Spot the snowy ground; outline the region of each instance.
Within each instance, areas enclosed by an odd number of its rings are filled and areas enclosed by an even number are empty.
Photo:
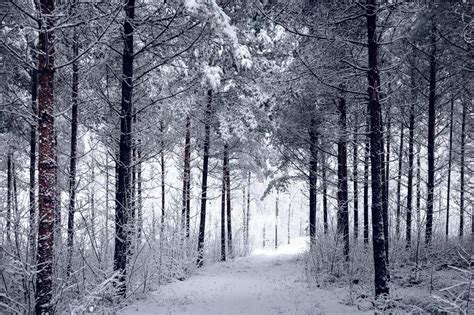
[[[255,252],[251,257],[237,258],[229,262],[212,264],[201,269],[186,281],[179,281],[163,286],[157,291],[150,294],[147,298],[127,307],[122,310],[122,314],[295,314],[350,314],[361,313],[357,308],[343,305],[343,301],[346,297],[342,290],[331,290],[314,288],[309,286],[305,279],[303,262],[299,255],[307,249],[307,238],[294,239],[291,245],[282,246],[277,250],[268,249]]]

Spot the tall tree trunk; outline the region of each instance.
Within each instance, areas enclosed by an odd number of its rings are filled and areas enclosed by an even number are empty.
[[[323,207],[323,224],[324,234],[328,234],[328,206],[327,185],[327,179],[326,174],[327,170],[326,169],[327,165],[326,156],[322,152],[321,156],[322,164],[322,172],[321,170],[322,176],[322,187],[323,201],[322,199]]]
[[[78,115],[78,96],[79,74],[78,63],[77,59],[79,51],[78,42],[78,32],[75,27],[73,38],[73,59],[75,60],[72,65],[72,93],[71,124],[70,147],[69,174],[69,197],[68,212],[67,235],[67,260],[66,273],[68,278],[72,271],[72,261],[74,242],[74,219],[75,211],[76,189],[76,170],[77,148]]]
[[[143,223],[143,211],[142,188],[142,149],[141,145],[142,143],[141,139],[137,139],[137,160],[136,164],[137,178],[137,200],[136,204],[137,224],[137,246],[141,244],[142,239]]]
[[[221,241],[220,239],[221,247],[221,255],[220,260],[225,262],[226,258],[226,210],[225,212],[226,206],[225,200],[226,188],[226,181],[225,156],[224,154],[223,163],[222,183],[221,194],[221,227],[220,225],[221,231]]]
[[[52,314],[53,307],[52,299],[53,265],[54,231],[56,196],[56,161],[54,115],[54,55],[55,57],[53,26],[55,18],[54,0],[40,0],[37,9],[42,17],[45,24],[39,29],[38,54],[38,112],[39,116],[38,129],[39,144],[38,149],[38,223],[36,288],[35,297],[36,301],[35,310],[36,314]]]
[[[346,100],[340,96],[338,104],[339,118],[339,132],[340,132],[338,140],[338,186],[337,199],[338,203],[337,224],[337,228],[338,236],[343,240],[343,253],[346,261],[349,261],[349,225],[348,202],[347,164],[347,143],[346,136],[347,138],[346,119]]]
[[[408,171],[407,194],[407,202],[406,225],[406,248],[410,248],[411,246],[412,215],[413,209],[413,183],[414,153],[414,140],[415,118],[415,109],[416,97],[414,91],[412,91],[412,101],[410,106],[409,127],[409,133],[408,164]],[[414,70],[412,70],[412,88],[414,88],[415,84]]]
[[[383,200],[382,189],[384,184],[381,177],[383,170],[382,156],[383,150],[383,140],[381,114],[381,107],[379,97],[380,81],[378,73],[378,48],[376,28],[376,24],[377,18],[376,13],[378,8],[376,0],[367,0],[366,10],[368,45],[368,89],[369,101],[368,106],[370,121],[370,153],[372,176],[372,232],[374,268],[375,277],[374,280],[376,297],[385,294],[389,294],[388,279],[388,271],[386,259],[383,214]]]
[[[317,152],[318,154],[317,145],[317,138],[316,123],[314,119],[311,119],[311,125],[309,134],[310,140],[310,154],[309,177],[309,226],[310,246],[312,250],[314,246],[316,238],[316,213],[317,191]]]
[[[279,196],[277,192],[277,195],[275,205],[275,220],[274,243],[275,249],[278,249],[278,232],[279,214]]]
[[[401,211],[401,189],[403,160],[404,140],[404,122],[402,122],[400,128],[400,141],[398,166],[397,189],[397,197],[396,220],[396,236],[398,240],[400,237]]]
[[[390,144],[387,145],[387,155],[384,154],[384,139],[382,135],[382,139],[381,154],[382,158],[381,163],[382,172],[381,176],[382,182],[382,206],[383,226],[385,249],[386,261],[387,267],[387,271],[389,271],[389,213],[388,200],[389,184],[390,162],[389,164],[390,156]],[[391,143],[390,142],[391,134],[391,125],[390,121],[387,125],[387,142]],[[380,121],[383,129],[383,125],[382,112],[380,112]],[[391,114],[388,114],[389,119]],[[383,158],[385,155],[385,159]]]
[[[353,199],[354,197],[353,203],[353,207],[354,207],[353,211],[354,233],[354,238],[357,243],[359,231],[359,222],[358,218],[359,214],[359,208],[358,179],[358,118],[356,114],[355,119],[355,124],[353,144]]]
[[[368,113],[367,118],[366,135],[366,139],[364,151],[365,151],[364,156],[364,182],[363,191],[364,195],[363,198],[364,206],[363,204],[364,212],[364,244],[368,245],[369,241],[369,169],[370,147],[370,116]]]
[[[465,197],[464,199],[465,191],[465,153],[466,131],[466,126],[467,106],[465,101],[463,101],[462,112],[461,136],[460,160],[460,207],[459,205],[460,210],[459,233],[459,238],[462,243],[464,231],[464,214],[465,208],[464,210]]]
[[[13,176],[12,171],[13,167],[12,164],[13,154],[10,150],[7,154],[7,202],[6,225],[6,242],[8,246],[11,246],[11,226],[12,219],[13,197]]]
[[[205,134],[203,146],[203,159],[202,182],[201,205],[200,219],[198,239],[198,249],[197,266],[201,267],[203,264],[204,247],[205,235],[206,215],[207,195],[207,191],[208,187],[207,185],[208,177],[209,157],[210,135],[210,129],[212,110],[212,90],[208,89],[208,100],[206,108],[204,121],[205,127]]]
[[[182,227],[185,232],[186,237],[189,237],[189,216],[190,208],[189,210],[190,202],[189,204],[190,192],[189,193],[190,185],[190,170],[191,148],[191,136],[190,132],[191,124],[190,116],[187,114],[186,121],[185,145],[184,160],[183,185],[182,204]]]
[[[245,254],[246,252],[246,190],[244,186],[242,189],[242,230],[243,248]]]
[[[452,153],[453,147],[452,149],[453,141],[453,128],[454,106],[454,97],[453,95],[451,99],[450,120],[450,125],[449,142],[448,163],[447,186],[446,209],[445,235],[445,239],[447,243],[449,236],[449,223],[450,209],[450,205],[451,179],[452,157]]]
[[[37,119],[37,99],[38,79],[38,75],[36,69],[32,69],[31,72],[31,100],[32,118],[33,122],[30,126],[30,136],[29,175],[29,240],[29,250],[30,264],[33,265],[35,260],[34,255],[36,248],[35,240],[36,232],[36,204],[35,200],[36,180],[35,172],[36,166],[36,157]],[[33,53],[33,60],[36,60],[36,53]]]
[[[160,125],[160,129],[162,134],[161,149],[160,155],[161,175],[161,227],[161,231],[160,238],[162,238],[163,230],[164,229],[165,217],[166,212],[165,209],[166,204],[165,179],[166,174],[165,173],[165,167],[164,146],[163,134],[164,130],[163,123],[161,120]]]
[[[430,50],[429,63],[430,72],[429,83],[429,93],[428,116],[428,143],[427,147],[428,155],[428,170],[427,193],[427,206],[426,219],[425,242],[426,245],[431,245],[433,221],[434,186],[435,172],[434,156],[435,152],[435,137],[436,103],[436,80],[437,71],[436,54],[437,50],[436,43],[436,32],[437,32],[434,19],[434,13],[431,12]]]
[[[288,217],[287,228],[288,244],[292,243],[291,242],[290,225],[291,227],[291,201],[289,202],[288,213]]]
[[[129,223],[131,200],[130,196],[131,192],[132,141],[131,137],[132,131],[132,120],[133,106],[132,102],[133,90],[133,65],[134,51],[133,46],[134,26],[133,22],[135,15],[135,0],[128,0],[124,8],[126,16],[123,27],[123,31],[124,49],[122,57],[122,66],[123,78],[121,84],[121,103],[119,156],[118,163],[118,180],[116,194],[115,233],[114,266],[114,270],[118,275],[116,281],[117,294],[125,298],[126,292],[126,285],[127,261],[128,243],[130,231]]]
[[[246,245],[245,249],[246,253],[248,253],[250,248],[249,245],[249,235],[250,219],[251,215],[250,214],[250,187],[251,177],[251,173],[249,170],[248,174],[247,191],[247,209],[246,214],[245,233],[245,237]]]
[[[229,153],[228,145],[225,143],[224,150],[224,164],[226,184],[226,197],[227,219],[227,232],[228,250],[228,254],[231,259],[233,256],[232,232],[231,199],[231,191],[230,176]]]
[[[417,156],[417,185],[416,190],[417,188],[416,195],[416,214],[418,234],[420,237],[421,233],[421,160],[420,156],[421,152],[421,144],[418,145]]]

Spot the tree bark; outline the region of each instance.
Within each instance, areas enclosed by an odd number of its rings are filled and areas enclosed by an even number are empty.
[[[363,198],[364,206],[363,204],[364,212],[364,244],[368,245],[369,241],[369,169],[370,147],[370,117],[368,113],[367,117],[366,136],[364,162],[364,182],[363,191],[364,195]]]
[[[124,49],[122,57],[122,66],[123,78],[121,84],[121,103],[119,153],[117,176],[116,204],[115,225],[114,271],[118,274],[116,281],[117,294],[123,298],[126,294],[126,284],[127,260],[128,245],[130,234],[129,220],[131,209],[131,179],[132,145],[132,119],[133,107],[132,103],[133,87],[133,68],[134,50],[133,43],[134,29],[133,22],[135,15],[135,0],[128,0],[124,8],[126,16],[123,27],[123,31]]]
[[[357,243],[359,231],[359,222],[358,218],[359,214],[359,202],[358,197],[359,199],[358,188],[358,118],[356,114],[355,119],[355,125],[353,143],[353,199],[354,197],[353,204],[353,212],[354,234],[354,238]]]
[[[397,197],[396,220],[396,236],[398,240],[400,237],[401,213],[401,190],[402,174],[403,160],[404,138],[404,122],[402,122],[400,128],[400,142],[398,162],[398,166],[397,187]]]
[[[460,210],[459,233],[459,238],[462,243],[464,231],[464,214],[465,208],[464,210],[465,196],[464,198],[465,192],[465,153],[466,131],[466,123],[467,109],[466,111],[467,106],[464,100],[462,108],[462,113],[461,136],[460,160],[460,207],[459,205]]]
[[[407,202],[406,225],[406,247],[407,249],[411,247],[411,237],[412,223],[413,201],[413,183],[414,153],[414,140],[415,118],[415,107],[416,99],[414,91],[412,91],[412,101],[410,106],[409,127],[409,133],[408,164],[408,171],[407,194]],[[414,88],[415,84],[414,70],[412,70],[412,88]]]
[[[317,191],[316,193],[317,185],[317,152],[318,154],[317,145],[317,137],[316,124],[314,119],[311,119],[311,125],[309,134],[310,140],[310,154],[309,177],[309,227],[310,245],[311,249],[314,247],[316,238],[316,213]]]
[[[277,193],[277,195],[275,205],[275,229],[274,234],[275,232],[274,239],[274,243],[275,249],[278,249],[278,230],[279,212],[279,197]]]
[[[451,99],[450,120],[450,125],[449,142],[448,163],[447,186],[446,209],[445,235],[445,239],[447,243],[449,236],[449,223],[450,209],[450,205],[451,199],[450,201],[451,185],[451,179],[452,157],[452,153],[453,147],[452,149],[453,141],[453,128],[454,106],[454,97],[453,95]]]
[[[246,248],[245,246],[246,253],[249,253],[249,232],[250,216],[251,218],[250,211],[250,185],[251,177],[251,173],[249,170],[248,174],[247,193],[247,208],[246,215],[245,230],[245,234]]]
[[[224,164],[226,184],[226,197],[227,219],[227,238],[228,254],[231,259],[233,256],[232,231],[231,198],[231,191],[230,176],[229,153],[229,149],[227,144],[225,144],[224,149]]]
[[[73,38],[73,59],[75,60],[72,65],[72,97],[71,120],[70,150],[69,171],[69,195],[68,214],[67,237],[67,264],[66,269],[67,277],[69,277],[72,271],[72,261],[74,242],[74,219],[75,211],[76,189],[76,169],[77,147],[78,116],[78,96],[79,74],[78,63],[77,59],[79,51],[78,42],[78,35],[77,30],[75,27]]]
[[[40,0],[37,8],[45,24],[39,28],[38,55],[38,112],[39,116],[38,127],[39,144],[38,149],[38,222],[36,290],[35,295],[36,302],[35,309],[36,314],[52,314],[53,307],[52,302],[53,262],[54,232],[56,196],[56,160],[54,118],[54,55],[55,57],[53,26],[55,18],[54,0]]]
[[[189,223],[190,215],[190,200],[189,202],[190,194],[190,170],[191,148],[191,136],[190,132],[191,124],[190,116],[187,114],[186,121],[185,147],[184,158],[183,186],[182,205],[182,227],[185,232],[186,237],[189,238],[189,231],[190,227]]]
[[[223,162],[222,184],[221,193],[221,227],[220,225],[221,231],[221,255],[220,260],[225,262],[226,258],[226,210],[225,212],[226,206],[225,200],[226,188],[226,182],[225,157],[224,155]]]
[[[431,245],[432,236],[433,218],[434,189],[435,169],[435,140],[436,106],[436,80],[437,71],[436,54],[437,50],[436,43],[436,29],[433,12],[431,12],[430,50],[429,63],[430,72],[429,83],[429,93],[428,116],[428,143],[427,147],[428,159],[428,170],[427,193],[427,206],[426,219],[425,242],[427,246]]]
[[[323,224],[324,234],[328,234],[328,206],[327,185],[327,179],[326,175],[327,169],[326,171],[327,164],[326,157],[323,153],[321,157],[322,163],[322,172],[321,170],[322,176],[322,187],[323,201],[322,199],[323,207]]]
[[[210,136],[210,128],[212,111],[212,90],[208,89],[208,100],[206,108],[204,121],[205,127],[205,136],[203,146],[203,159],[202,182],[201,205],[200,219],[198,239],[198,248],[197,267],[202,267],[203,263],[204,247],[205,235],[206,215],[207,195],[207,191],[208,187],[207,184],[208,176],[209,158]]]
[[[13,158],[13,154],[10,150],[7,154],[7,202],[6,225],[6,242],[9,246],[13,245],[11,243],[11,226],[12,219],[13,197],[13,173],[12,175],[13,164],[12,160]]]
[[[346,117],[346,100],[340,96],[338,104],[339,118],[339,133],[340,131],[338,142],[338,186],[337,199],[338,203],[337,224],[337,231],[343,242],[343,253],[346,261],[349,261],[349,225],[348,202],[348,193],[347,170],[347,143],[346,136],[347,138]]]
[[[378,48],[376,28],[376,24],[377,18],[376,13],[378,8],[376,0],[367,0],[366,10],[368,45],[368,91],[369,101],[368,106],[370,121],[370,155],[372,175],[372,230],[374,269],[375,276],[374,280],[376,297],[385,294],[389,294],[388,279],[388,271],[386,259],[383,214],[383,200],[382,189],[384,184],[381,177],[383,170],[382,156],[383,152],[383,142],[381,114],[381,107],[379,97],[380,80],[378,73]]]
[[[35,260],[36,242],[35,243],[36,231],[36,204],[35,200],[36,180],[35,172],[36,166],[36,159],[37,123],[37,99],[38,79],[38,75],[36,69],[32,69],[31,72],[31,100],[32,118],[33,122],[30,126],[30,134],[29,175],[29,242],[30,264],[33,265]],[[33,60],[36,60],[36,53],[33,53]]]

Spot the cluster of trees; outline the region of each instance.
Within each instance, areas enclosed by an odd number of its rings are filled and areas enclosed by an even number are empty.
[[[423,234],[426,249],[440,241],[464,241],[470,219],[472,236],[474,229],[470,183],[472,152],[472,37],[471,4],[463,1],[422,3],[371,0],[337,3],[302,0],[289,4],[278,0],[221,2],[213,0],[155,1],[10,0],[1,4],[0,35],[0,139],[5,149],[1,155],[5,178],[2,182],[1,250],[2,278],[0,305],[10,311],[46,314],[71,308],[113,307],[112,300],[132,296],[170,278],[183,278],[207,259],[221,260],[250,252],[252,230],[251,200],[260,197],[250,193],[255,179],[273,175],[266,193],[283,191],[296,181],[305,183],[310,206],[307,210],[311,248],[318,242],[317,233],[332,234],[332,216],[336,218],[335,236],[342,241],[342,253],[348,262],[357,241],[372,249],[376,296],[388,294],[390,247],[401,243],[410,254],[416,233],[417,250]],[[220,198],[220,226],[213,226],[208,207],[209,200]],[[243,196],[240,231],[236,232],[235,196]],[[205,246],[215,239],[218,246]],[[219,231],[214,238],[208,229]]]

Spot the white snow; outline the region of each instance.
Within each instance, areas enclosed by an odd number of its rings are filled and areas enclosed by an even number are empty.
[[[185,281],[177,281],[168,285],[162,286],[159,290],[152,293],[145,299],[123,309],[121,314],[250,314],[353,314],[360,313],[357,308],[341,304],[346,294],[339,290],[320,289],[310,285],[306,280],[304,272],[304,262],[300,254],[307,249],[307,238],[293,239],[292,245],[284,245],[277,250],[269,249],[255,251],[251,257],[237,258],[231,261],[212,264],[201,269],[194,275]]]

